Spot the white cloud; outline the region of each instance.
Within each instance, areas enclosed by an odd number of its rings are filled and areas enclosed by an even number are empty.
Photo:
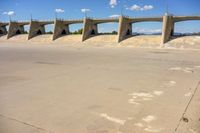
[[[66,11],[62,9],[55,9],[55,12],[58,13],[64,13]]]
[[[114,8],[117,4],[117,0],[110,0],[110,4],[109,2],[111,8]]]
[[[134,32],[141,33],[145,33],[150,34],[159,33],[163,30],[159,29],[142,29],[138,27],[137,26],[134,30]]]
[[[108,17],[113,18],[117,18],[121,15],[113,14],[115,15],[111,15]]]
[[[3,12],[3,15],[6,15],[11,16],[15,14],[15,12],[13,11],[9,11],[7,12]]]
[[[136,5],[134,5],[130,7],[125,9],[127,9],[133,11],[143,11],[152,10],[154,8],[153,5],[147,5],[141,6],[134,4]]]
[[[134,5],[129,8],[127,9],[132,10],[136,11],[134,10],[138,11],[141,10],[141,7],[137,5]]]
[[[85,13],[86,12],[90,12],[91,10],[86,8],[82,8],[84,9],[81,9],[81,12]]]
[[[152,10],[154,7],[151,5],[146,5],[142,8],[145,10]]]

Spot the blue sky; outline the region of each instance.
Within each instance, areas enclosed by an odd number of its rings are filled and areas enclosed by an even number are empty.
[[[1,0],[0,9],[0,21],[9,21],[8,15],[12,15],[12,20],[30,20],[31,13],[34,19],[43,19],[41,20],[50,19],[55,19],[55,9],[59,13],[56,13],[59,18],[71,19],[82,18],[84,17],[84,11],[86,11],[89,17],[107,18],[113,15],[115,16],[121,14],[121,11],[125,15],[136,17],[139,16],[147,16],[145,17],[154,16],[162,16],[166,11],[167,4],[169,12],[175,15],[200,15],[200,0]],[[183,22],[176,24],[176,32],[200,32],[200,21],[189,21],[187,22]],[[133,29],[140,32],[147,32],[158,31],[162,28],[162,23],[149,22],[147,23],[138,23],[134,24]],[[117,30],[118,24],[103,24],[99,26],[100,31],[108,31]],[[82,25],[71,26],[72,30],[82,27]],[[48,29],[52,29],[50,25]]]

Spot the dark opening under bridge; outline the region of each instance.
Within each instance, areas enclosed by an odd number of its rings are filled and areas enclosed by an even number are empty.
[[[86,18],[78,20],[64,20],[60,19],[60,20],[56,19],[55,21],[44,21],[32,20],[29,22],[20,22],[12,21],[8,23],[4,23],[0,22],[0,33],[5,35],[7,34],[7,39],[8,39],[18,34],[23,34],[24,32],[24,27],[25,25],[29,25],[30,27],[28,35],[28,40],[32,38],[41,34],[45,34],[45,25],[54,24],[54,30],[52,38],[52,40],[55,40],[59,38],[64,35],[69,35],[70,33],[69,29],[69,25],[74,24],[82,23],[83,25],[82,41],[86,40],[92,36],[94,36],[98,34],[98,24],[114,22],[119,23],[118,32],[118,40],[116,41],[120,42],[127,38],[128,36],[132,35],[132,27],[135,23],[142,22],[146,22],[150,21],[155,22],[163,22],[162,33],[162,42],[163,44],[169,41],[174,33],[174,29],[175,23],[183,21],[194,20],[200,20],[200,16],[178,16],[166,15],[162,17],[133,18],[129,17],[121,16],[118,18],[98,19]],[[8,33],[5,26],[9,25],[9,28]]]

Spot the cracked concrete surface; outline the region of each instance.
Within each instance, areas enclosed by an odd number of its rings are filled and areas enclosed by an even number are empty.
[[[98,47],[88,46],[46,45],[0,44],[0,133],[64,133],[68,132],[73,133],[149,133],[199,133],[200,131],[200,89],[197,85],[200,80],[200,51],[190,50],[150,49],[142,49],[119,47]]]

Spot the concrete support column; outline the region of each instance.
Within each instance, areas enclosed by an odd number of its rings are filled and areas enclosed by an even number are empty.
[[[55,40],[62,36],[62,35],[66,34],[66,35],[70,34],[69,28],[69,24],[66,24],[64,21],[60,20],[55,20],[55,25],[54,29],[53,40]]]
[[[174,21],[173,16],[165,16],[167,15],[163,16],[163,22],[162,37],[162,44],[163,44],[169,41],[171,37],[174,33]]]
[[[120,42],[124,40],[128,35],[132,35],[132,23],[130,23],[129,18],[126,18],[122,16],[119,18],[119,22],[118,37],[118,42]]]
[[[16,22],[10,22],[9,24],[9,28],[7,38],[8,39],[16,35],[17,34],[23,34],[24,32],[24,25],[20,25]]]
[[[45,25],[40,23],[40,22],[35,21],[31,21],[30,26],[29,32],[28,39],[30,39],[41,34],[45,34]]]
[[[84,41],[90,37],[92,35],[98,34],[98,29],[97,24],[94,23],[92,19],[85,18],[84,21],[84,25],[83,32],[82,41]]]
[[[1,26],[0,29],[0,35],[6,35],[7,33],[7,31],[6,26]]]

